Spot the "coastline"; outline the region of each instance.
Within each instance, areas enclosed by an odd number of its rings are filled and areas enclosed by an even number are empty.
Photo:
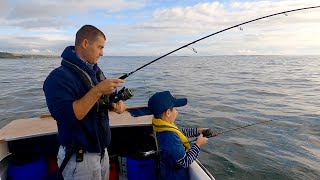
[[[60,56],[48,55],[41,55],[25,54],[20,54],[12,53],[4,52],[0,52],[0,59],[13,59],[28,58],[57,58]]]

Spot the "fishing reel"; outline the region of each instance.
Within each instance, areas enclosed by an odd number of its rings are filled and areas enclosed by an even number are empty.
[[[117,91],[117,89],[111,94],[109,100],[110,98],[110,101],[114,103],[118,103],[120,100],[125,101],[129,99],[133,96],[133,93],[131,89],[123,87],[120,91]]]
[[[213,137],[218,135],[220,133],[217,133],[211,129],[206,129],[202,131],[203,136],[207,138]]]

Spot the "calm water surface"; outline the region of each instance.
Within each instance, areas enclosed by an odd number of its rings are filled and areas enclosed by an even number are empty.
[[[172,56],[161,60],[134,74],[126,79],[125,86],[134,90],[135,96],[125,104],[130,105],[146,105],[149,97],[156,91],[170,90],[175,96],[188,98],[188,105],[179,109],[178,125],[186,127],[209,127],[217,131],[222,131],[240,126],[272,119],[273,122],[266,124],[260,124],[246,129],[225,134],[210,139],[207,145],[203,146],[199,159],[214,176],[217,180],[224,179],[253,179],[295,179],[299,180],[320,179],[320,56],[237,56],[191,57],[176,57]],[[0,59],[0,128],[14,119],[37,116],[48,112],[42,88],[43,82],[47,75],[60,64],[60,59]],[[153,57],[102,57],[99,62],[100,66],[108,77],[118,77],[123,73],[127,73],[154,59]]]

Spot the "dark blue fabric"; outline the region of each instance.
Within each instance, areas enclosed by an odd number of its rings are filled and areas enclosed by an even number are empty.
[[[151,112],[156,116],[160,115],[167,110],[173,107],[181,107],[186,105],[187,103],[187,99],[185,98],[177,99],[171,95],[172,94],[168,91],[164,91],[162,92],[158,92],[153,95],[149,100],[148,102],[148,106]]]
[[[126,110],[132,115],[130,116],[137,117],[146,115],[150,115],[152,114],[149,108],[147,107],[144,107],[135,109],[130,109]]]
[[[97,116],[96,110],[94,106],[83,119],[82,122],[86,128],[91,137],[95,138],[98,142],[90,142],[80,125],[73,111],[73,107],[72,105],[74,101],[79,99],[87,93],[84,82],[77,73],[62,65],[61,66],[52,71],[47,78],[44,83],[43,89],[45,94],[48,108],[53,118],[57,121],[59,140],[61,145],[66,146],[73,144],[82,145],[84,149],[90,152],[100,152],[100,149],[104,149],[109,144],[111,138],[110,133],[109,120],[107,110],[105,111],[107,115],[103,121],[106,132],[104,134],[105,138],[101,138],[102,130],[99,126],[100,121]],[[73,50],[74,46],[68,46],[60,56],[65,60],[70,62],[76,65],[89,74],[92,80],[96,83],[98,82],[94,70],[90,69],[77,55]],[[94,64],[94,69],[98,69],[98,66]],[[105,147],[100,147],[101,143]]]
[[[184,168],[178,165],[177,161],[181,159],[185,156],[185,149],[180,139],[176,133],[167,131],[165,132],[157,132],[156,134],[160,156],[160,160],[159,164],[160,170],[160,177],[161,179],[172,180],[186,180],[190,179],[189,174],[188,168]]]

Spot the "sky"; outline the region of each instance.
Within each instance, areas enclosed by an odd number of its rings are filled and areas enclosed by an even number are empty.
[[[197,0],[70,0],[0,0],[0,51],[28,54],[60,55],[66,46],[73,45],[77,30],[86,24],[94,25],[105,33],[107,40],[104,50],[104,56],[160,56],[202,37],[240,23],[271,14],[294,9],[312,6],[320,6],[320,0],[266,0],[262,1],[242,0],[217,0],[213,1]],[[205,56],[214,55],[320,55],[320,8],[284,14],[241,26],[216,35],[178,51],[172,55],[201,55]]]

